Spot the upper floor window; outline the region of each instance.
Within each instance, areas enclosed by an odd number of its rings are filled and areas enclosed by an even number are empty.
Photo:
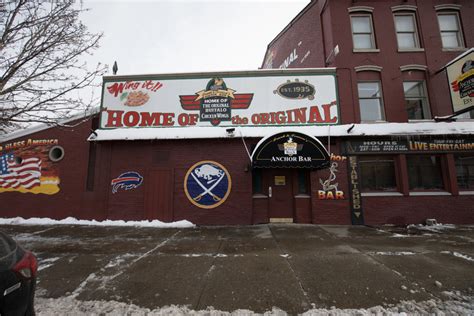
[[[413,120],[430,119],[430,114],[428,100],[426,95],[426,91],[424,81],[404,81],[403,84],[405,99],[406,108],[408,115],[408,120]]]
[[[438,12],[438,20],[443,48],[460,48],[464,47],[461,25],[459,20],[459,16],[457,12]]]
[[[372,22],[372,18],[370,14],[352,14],[351,17],[351,21],[352,33],[354,49],[358,49],[362,50],[367,49],[374,49],[376,48],[374,35]]]
[[[411,13],[398,13],[394,15],[395,23],[395,27],[397,36],[398,48],[402,50],[405,49],[410,49],[419,48],[420,46],[417,31],[416,24],[415,15]]]
[[[358,90],[360,110],[361,121],[377,121],[384,120],[384,114],[382,96],[381,89],[381,85],[379,81],[372,82],[358,82]]]

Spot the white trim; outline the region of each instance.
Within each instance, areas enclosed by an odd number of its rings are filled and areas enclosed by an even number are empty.
[[[377,122],[358,124],[331,125],[331,137],[350,136],[396,136],[419,135],[474,135],[474,127],[473,120],[469,120],[460,122],[434,122],[429,120],[423,122],[387,123]],[[226,128],[212,127],[174,127],[172,128],[146,128],[98,129],[94,131],[98,134],[91,134],[87,140],[92,141],[129,140],[172,139],[202,139],[213,138],[215,139],[224,138],[228,139]],[[290,130],[294,132],[299,132],[310,135],[314,137],[327,137],[328,128],[326,124],[319,126],[287,126],[281,127],[277,126],[259,127],[235,127],[242,133],[243,137],[247,138],[251,137],[256,138],[264,137],[281,132]]]
[[[270,218],[269,221],[271,223],[293,223],[294,221],[294,219],[292,218]]]
[[[375,48],[373,49],[355,49],[354,47],[353,52],[356,53],[376,53],[380,52],[380,49]]]
[[[409,196],[448,196],[453,195],[449,192],[443,191],[436,191],[438,192],[430,191],[426,191],[424,192],[411,192],[410,191]]]
[[[310,195],[304,194],[297,194],[299,195],[295,195],[294,198],[301,199],[310,199],[311,197]]]
[[[461,5],[453,4],[443,4],[439,5],[435,5],[434,7],[436,11],[445,10],[453,10],[460,11],[462,7]]]
[[[263,194],[255,194],[251,197],[254,199],[264,199],[268,198],[268,196]]]
[[[347,9],[349,13],[366,12],[371,13],[375,10],[374,9],[373,7],[365,6],[353,6],[355,7],[351,7],[347,8]]]
[[[406,71],[414,71],[412,70],[419,71],[427,71],[428,67],[426,65],[416,64],[406,64],[408,65],[404,65],[400,66],[400,70],[403,72]]]
[[[474,191],[459,191],[459,195],[474,195]]]
[[[399,47],[398,51],[399,53],[414,52],[423,52],[425,51],[424,48],[416,47],[418,48],[406,48],[400,49]]]
[[[360,65],[362,66],[358,66],[354,67],[355,71],[358,72],[365,71],[369,71],[382,72],[383,67],[378,66],[374,65]]]
[[[390,196],[403,196],[403,194],[399,192],[364,192],[360,194],[362,195],[360,196],[365,197],[369,197]]]
[[[411,11],[416,12],[417,10],[417,6],[411,5],[399,5],[391,7],[392,12],[407,11]]]

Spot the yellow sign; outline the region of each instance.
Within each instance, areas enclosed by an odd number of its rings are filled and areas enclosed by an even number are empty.
[[[275,185],[279,186],[280,185],[284,185],[286,184],[286,180],[285,176],[276,176],[275,175],[274,180]]]

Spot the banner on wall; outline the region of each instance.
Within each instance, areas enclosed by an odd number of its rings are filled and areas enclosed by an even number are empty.
[[[51,157],[51,153],[58,147],[58,139],[28,139],[0,145],[0,193],[9,192],[15,192],[39,194],[55,194],[59,192],[59,188],[60,180],[58,167]]]
[[[437,152],[470,152],[474,151],[474,139],[464,138],[460,137],[453,139],[438,138],[422,139],[405,139],[399,140],[377,139],[373,139],[350,141],[345,142],[345,154],[352,154],[381,153],[410,153]]]
[[[474,106],[474,49],[472,48],[449,63],[446,68],[446,71],[450,88],[451,98],[454,112],[459,111],[471,106]]]
[[[101,129],[128,128],[214,126],[273,126],[326,125],[339,124],[339,113],[336,89],[335,69],[312,69],[310,70],[237,72],[216,74],[162,75],[150,76],[104,77],[101,107]]]

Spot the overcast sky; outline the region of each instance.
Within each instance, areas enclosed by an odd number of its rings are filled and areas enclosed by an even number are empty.
[[[152,73],[197,72],[234,70],[254,70],[260,67],[268,44],[311,0],[294,0],[216,1],[184,0],[112,1],[84,0],[84,7],[92,9],[83,15],[82,19],[92,32],[103,32],[104,36],[98,49],[90,61],[106,63],[111,68],[115,59],[118,64],[118,75]]]

